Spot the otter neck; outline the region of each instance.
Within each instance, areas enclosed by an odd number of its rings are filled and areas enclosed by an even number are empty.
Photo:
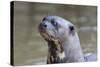
[[[84,60],[83,53],[81,49],[79,38],[77,34],[73,35],[75,36],[69,36],[71,37],[67,38],[67,41],[65,38],[65,40],[62,45],[63,45],[63,47],[65,54],[66,58],[66,62],[83,62]]]
[[[84,60],[83,53],[81,49],[80,42],[78,37],[76,33],[74,36],[69,36],[71,37],[66,40],[65,38],[65,41],[61,42],[60,41],[62,40],[58,41],[49,41],[48,44],[48,49],[49,47],[48,52],[48,57],[47,61],[48,65],[50,62],[50,64],[53,63],[62,63],[69,62],[67,63],[72,62],[83,62]]]
[[[48,49],[49,47],[48,51],[48,55],[47,62],[48,64],[57,63],[64,63],[65,61],[65,53],[63,49],[63,47],[59,41],[58,40],[56,41],[48,41]]]

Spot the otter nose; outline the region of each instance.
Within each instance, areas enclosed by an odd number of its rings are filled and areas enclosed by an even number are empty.
[[[39,25],[45,28],[48,26],[44,23],[42,23]]]
[[[42,26],[46,28],[48,26],[46,24],[42,24],[44,25]]]

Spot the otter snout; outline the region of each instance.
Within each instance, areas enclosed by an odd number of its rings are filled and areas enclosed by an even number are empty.
[[[40,23],[39,26],[39,31],[41,32],[45,32],[45,31],[47,27],[48,26],[44,23]]]
[[[47,24],[44,22],[46,19],[47,18],[43,18],[43,19],[39,26],[40,29],[44,29],[47,28]]]
[[[46,28],[48,26],[44,23],[40,23],[40,27]]]

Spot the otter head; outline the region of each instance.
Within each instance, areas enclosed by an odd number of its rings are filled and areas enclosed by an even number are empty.
[[[39,31],[40,33],[46,41],[53,40],[51,39],[55,40],[59,40],[62,41],[70,39],[69,38],[69,36],[74,36],[75,32],[75,28],[73,24],[66,20],[60,17],[56,16],[47,16],[46,18],[45,16],[39,26]]]
[[[46,18],[45,16],[39,26],[39,31],[41,35],[47,42],[49,47],[55,50],[56,49],[61,52],[64,50],[64,45],[68,45],[67,44],[69,45],[74,42],[74,41],[78,39],[79,38],[76,38],[75,32],[75,28],[73,24],[66,20],[60,17],[56,16],[47,16]]]
[[[82,61],[83,61],[83,55],[81,50],[80,43],[77,33],[75,29],[75,27],[72,23],[68,21],[63,18],[56,16],[47,16],[46,18],[45,16],[39,26],[39,31],[41,35],[48,43],[50,56],[49,58],[51,58],[53,56],[54,59],[50,61],[53,63],[56,62],[58,63],[59,62],[65,62],[65,61],[69,62]],[[67,59],[64,60],[64,58],[65,58]],[[56,56],[56,60],[55,58]],[[60,61],[59,59],[60,57]],[[62,60],[63,58],[63,61]]]

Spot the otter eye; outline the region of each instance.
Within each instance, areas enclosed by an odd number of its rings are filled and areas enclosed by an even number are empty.
[[[56,21],[54,24],[56,27],[58,25]]]
[[[58,25],[57,22],[54,22],[53,25],[56,26]]]
[[[53,19],[52,21],[51,19],[51,23],[55,28],[57,31],[59,27],[59,26],[57,22]]]
[[[57,26],[58,25],[57,22],[56,22],[53,20],[55,19],[51,20],[51,24],[54,26]]]

